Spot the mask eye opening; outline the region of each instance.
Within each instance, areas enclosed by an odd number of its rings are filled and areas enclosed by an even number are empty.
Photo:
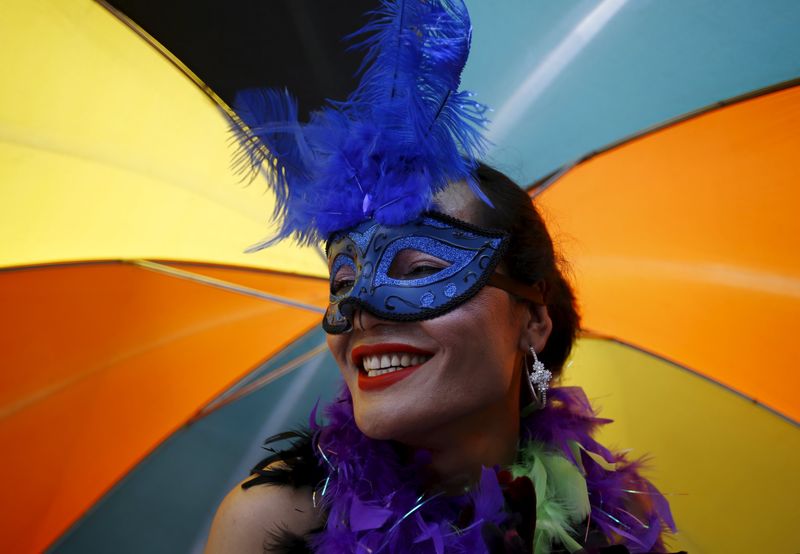
[[[357,276],[355,263],[353,259],[346,255],[341,254],[332,261],[330,275],[330,294],[336,296],[347,293],[355,283],[356,277]]]
[[[414,280],[434,275],[449,267],[453,264],[432,254],[410,248],[406,248],[399,251],[393,258],[387,273],[390,278],[400,280]]]

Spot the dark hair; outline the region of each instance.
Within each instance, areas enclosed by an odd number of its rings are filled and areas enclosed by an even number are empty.
[[[539,353],[539,358],[555,376],[560,375],[579,330],[580,319],[573,290],[564,275],[565,263],[555,251],[549,231],[527,192],[502,173],[485,164],[479,163],[476,173],[482,190],[495,207],[488,206],[485,202],[477,201],[476,223],[484,227],[497,229],[510,233],[511,237],[509,248],[503,263],[510,276],[526,284],[544,283],[544,299],[554,326],[543,352]]]

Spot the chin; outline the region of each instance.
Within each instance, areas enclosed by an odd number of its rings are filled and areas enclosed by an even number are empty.
[[[356,425],[363,434],[372,439],[379,440],[399,440],[401,435],[398,423],[396,419],[392,422],[392,418],[376,416],[369,416],[356,411],[355,416]]]
[[[426,432],[429,428],[420,424],[427,419],[414,417],[399,418],[394,414],[378,414],[360,411],[356,409],[354,414],[356,425],[363,434],[372,439],[379,440],[391,440],[407,444],[417,444],[415,438]],[[414,432],[409,434],[410,428]]]
[[[431,448],[435,445],[440,443],[446,430],[465,418],[469,418],[471,411],[449,409],[445,411],[423,407],[415,411],[412,406],[395,406],[388,414],[384,409],[376,410],[364,409],[360,410],[354,405],[355,422],[360,431],[369,438],[377,440],[391,440],[409,446],[423,448]],[[398,412],[403,415],[398,418]]]
[[[367,437],[374,440],[381,440],[385,441],[392,440],[398,440],[392,431],[392,429],[382,428],[377,428],[374,426],[368,426],[364,427],[357,421],[355,422],[363,434]]]

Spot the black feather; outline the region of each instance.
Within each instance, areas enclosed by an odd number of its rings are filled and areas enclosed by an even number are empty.
[[[251,473],[252,477],[241,485],[243,489],[262,484],[290,486],[294,488],[313,487],[325,479],[325,473],[314,453],[312,435],[309,430],[298,430],[277,434],[265,440],[264,447],[271,453],[252,468]],[[278,450],[269,445],[288,440],[291,441],[288,448]]]
[[[308,541],[306,536],[302,536],[292,532],[285,528],[281,528],[275,531],[271,531],[264,545],[265,553],[274,554],[313,554],[313,551]],[[323,528],[319,528],[310,532],[309,534],[320,532]]]

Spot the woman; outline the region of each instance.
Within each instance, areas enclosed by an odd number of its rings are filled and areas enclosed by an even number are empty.
[[[329,335],[328,342],[352,397],[352,409],[358,429],[371,439],[394,442],[395,455],[383,463],[409,463],[417,452],[426,452],[425,476],[418,481],[431,495],[441,492],[454,496],[479,481],[482,467],[510,466],[519,461],[521,411],[532,399],[527,385],[526,354],[531,347],[556,376],[560,373],[579,326],[572,290],[560,271],[547,229],[526,194],[503,175],[483,165],[477,175],[494,208],[476,199],[465,183],[453,184],[436,197],[436,210],[487,230],[494,229],[510,233],[508,251],[496,269],[522,286],[548,291],[542,304],[494,286],[484,286],[462,304],[432,319],[406,322],[385,320],[357,307],[351,314],[353,330]],[[320,503],[314,506],[314,487],[325,481],[324,468],[296,468],[317,462],[309,442],[294,450],[270,457],[254,469],[255,478],[234,489],[219,508],[207,552],[260,552],[279,551],[311,534],[319,534],[326,517]],[[439,274],[451,264],[429,252],[407,248],[397,253],[388,274],[406,280]],[[586,521],[573,522],[586,544],[601,545],[607,541],[598,527]],[[332,291],[348,287],[356,276],[345,268],[331,276]],[[626,511],[648,512],[648,506],[637,506],[638,498],[631,495],[622,506]],[[391,368],[410,367],[379,374],[380,357],[409,358],[387,363]],[[639,479],[631,467],[619,475],[630,483]],[[668,512],[648,515],[658,524],[669,522]],[[588,413],[572,410],[592,428],[596,423]],[[537,426],[529,421],[523,427],[523,437]],[[656,493],[642,481],[637,484],[642,492]],[[541,435],[554,430],[550,427],[537,430]],[[649,547],[658,547],[658,532]],[[557,441],[553,436],[548,442],[553,447]],[[531,529],[516,536],[532,535]]]
[[[560,271],[549,234],[526,193],[501,174],[475,161],[480,150],[484,108],[456,89],[469,45],[469,19],[461,2],[386,2],[364,30],[368,65],[357,91],[346,101],[316,113],[308,124],[298,124],[292,99],[273,91],[246,97],[239,109],[247,162],[272,168],[282,225],[277,238],[293,236],[307,242],[326,239],[332,297],[322,325],[347,387],[343,390],[309,434],[284,434],[277,438],[295,437],[294,445],[267,458],[222,502],[209,539],[207,552],[525,552],[576,551],[612,543],[628,544],[635,551],[661,550],[660,532],[673,524],[664,498],[636,473],[636,465],[598,445],[589,434],[599,423],[579,389],[548,389],[550,376],[559,374],[575,338],[579,322],[572,290]]]

